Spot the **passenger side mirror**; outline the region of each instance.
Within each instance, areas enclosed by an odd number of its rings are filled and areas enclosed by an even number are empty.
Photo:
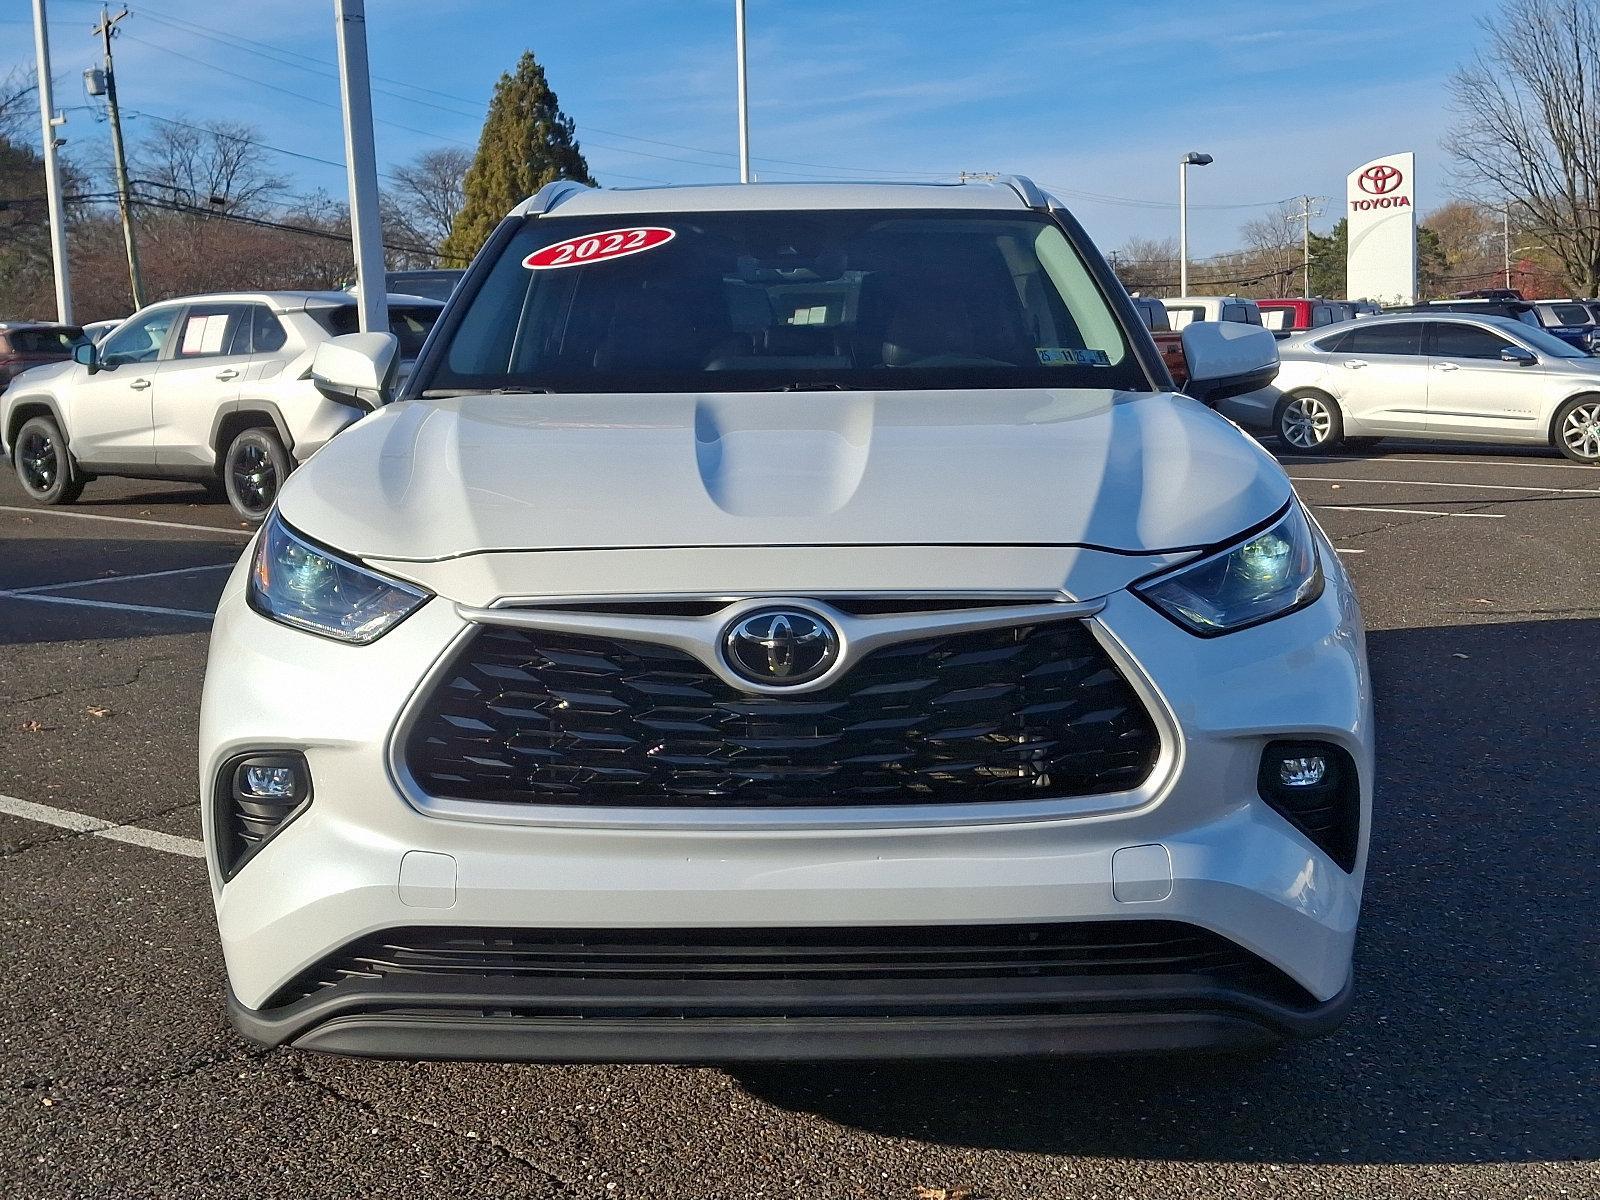
[[[1189,396],[1211,406],[1224,399],[1254,391],[1272,382],[1280,369],[1277,341],[1271,332],[1259,326],[1233,322],[1197,322],[1184,327],[1181,337],[1184,354],[1189,368],[1189,379],[1182,390]]]
[[[374,410],[389,400],[398,361],[399,340],[389,332],[365,332],[333,337],[317,346],[311,369],[311,378],[318,391],[325,397],[337,403]]]
[[[1523,347],[1514,345],[1503,348],[1500,354],[1501,361],[1525,366],[1534,365],[1537,361],[1537,357],[1534,353]]]
[[[95,374],[101,369],[101,365],[96,346],[90,342],[84,342],[72,346],[72,358],[74,362],[87,368],[89,374]]]

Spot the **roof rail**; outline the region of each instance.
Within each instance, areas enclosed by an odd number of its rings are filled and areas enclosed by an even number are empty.
[[[1022,200],[1028,208],[1040,211],[1047,211],[1049,206],[1048,198],[1032,179],[1021,175],[1002,175],[995,178],[997,182],[1010,187]]]
[[[516,206],[510,215],[517,216],[541,215],[549,212],[578,192],[594,189],[594,185],[568,180],[556,180],[544,186],[534,195]]]

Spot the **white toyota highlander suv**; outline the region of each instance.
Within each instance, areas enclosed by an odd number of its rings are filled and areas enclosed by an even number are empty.
[[[101,475],[202,481],[225,493],[241,516],[258,521],[266,515],[285,476],[337,433],[371,410],[360,398],[322,394],[309,375],[316,346],[357,328],[354,301],[345,292],[216,293],[164,301],[135,313],[97,344],[86,342],[74,348],[74,360],[26,371],[0,397],[0,450],[13,461],[20,484],[29,497],[44,504],[71,503],[89,480]],[[399,343],[400,367],[416,355],[441,306],[428,298],[392,296],[389,327]]]
[[[1071,215],[1025,179],[954,185],[765,184],[606,191],[555,183],[511,213],[473,263],[398,398],[344,433],[292,477],[226,589],[213,631],[199,746],[209,864],[236,1025],[255,1042],[348,1054],[417,1058],[660,1061],[1071,1053],[1232,1046],[1327,1031],[1346,1013],[1369,827],[1374,732],[1361,619],[1346,571],[1273,459],[1198,399],[1176,394],[1126,295]],[[1208,401],[1261,386],[1276,371],[1275,339],[1259,326],[1194,323],[1184,332],[1194,395]],[[326,343],[315,360],[320,387],[372,394],[395,351],[386,334],[359,334]]]

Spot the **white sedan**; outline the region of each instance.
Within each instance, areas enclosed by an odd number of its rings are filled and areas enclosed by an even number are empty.
[[[1600,463],[1600,360],[1539,329],[1505,318],[1439,312],[1371,317],[1311,331],[1280,343],[1281,369],[1273,385],[1220,403],[1220,411],[1248,429],[1273,431],[1290,453],[1323,453],[1389,436],[1499,443],[1553,445],[1569,458],[1587,464]]]

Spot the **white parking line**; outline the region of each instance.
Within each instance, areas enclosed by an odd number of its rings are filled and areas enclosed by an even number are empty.
[[[1348,555],[1358,555],[1366,553],[1364,549],[1344,548],[1335,548],[1339,554]]]
[[[204,859],[204,846],[201,841],[127,824],[117,824],[79,813],[0,795],[0,812],[33,821],[181,856]]]
[[[1353,505],[1323,505],[1316,508],[1320,511],[1364,512],[1441,517],[1476,518],[1485,519],[1504,519],[1505,514],[1447,511]]]
[[[254,536],[254,531],[222,528],[210,526],[153,519],[133,518],[86,512],[71,512],[48,508],[35,508],[0,505],[0,511],[35,516],[61,517],[143,525],[249,538]]]
[[[1466,489],[1527,492],[1545,494],[1589,494],[1600,495],[1600,488],[1578,488],[1538,487],[1523,485],[1501,485],[1482,483],[1406,480],[1398,479],[1370,479],[1347,477],[1291,476],[1291,480],[1297,483],[1308,482],[1352,483],[1403,486],[1420,486],[1462,488]]]
[[[210,622],[214,620],[215,614],[207,611],[179,609],[159,606],[134,604],[0,590],[0,600],[14,600],[28,602],[83,607],[189,618]]]
[[[1438,464],[1492,467],[1531,467],[1593,471],[1593,467],[1578,463],[1546,461],[1521,458],[1506,458],[1493,460],[1394,456],[1374,457],[1368,456],[1296,455],[1278,460],[1286,467],[1297,463],[1344,462],[1356,462],[1376,465],[1384,463]]]
[[[44,592],[64,590],[88,586],[154,579],[217,570],[231,570],[235,563],[204,565],[138,574],[105,576],[88,579],[10,589],[6,594],[15,597],[23,597]]]

